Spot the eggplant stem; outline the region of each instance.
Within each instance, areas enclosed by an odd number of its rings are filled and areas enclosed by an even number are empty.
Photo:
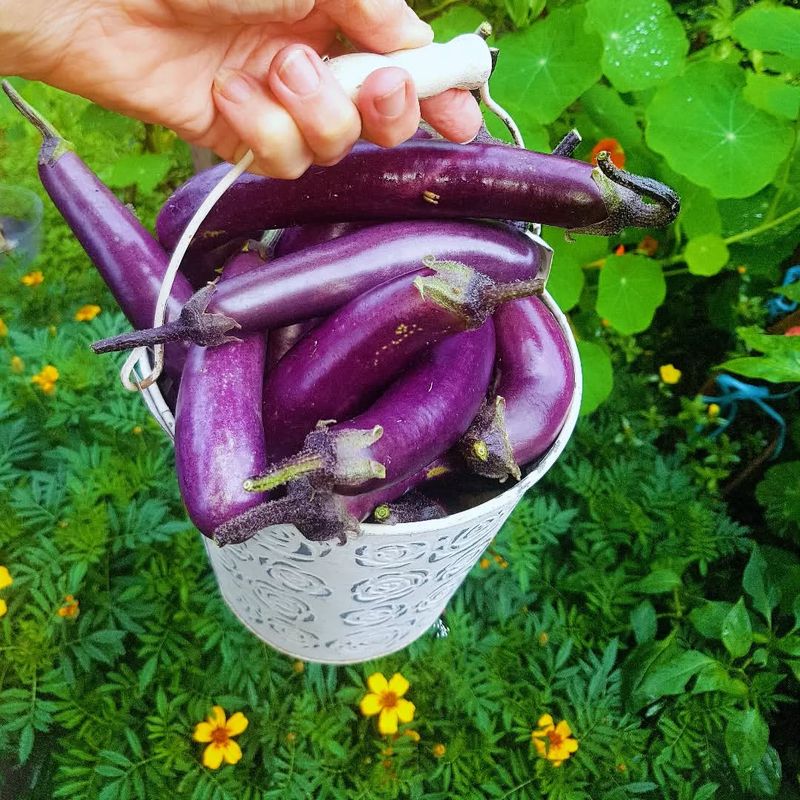
[[[155,344],[181,340],[191,339],[191,333],[184,321],[179,318],[157,328],[130,331],[92,343],[91,347],[94,353],[99,354],[141,347],[151,346]]]
[[[545,289],[546,281],[543,277],[538,276],[529,280],[523,280],[512,282],[485,286],[482,290],[482,295],[484,302],[493,308],[501,303],[534,295],[541,295]]]
[[[44,143],[39,156],[41,162],[53,162],[66,152],[73,150],[73,147],[46,118],[27,102],[7,80],[2,80],[2,86],[3,90],[13,105],[42,135]]]
[[[552,155],[569,158],[573,156],[577,146],[581,143],[582,138],[577,129],[572,129],[564,136],[552,151]]]
[[[270,469],[260,475],[251,477],[244,481],[243,488],[249,492],[266,492],[292,482],[301,477],[326,471],[325,458],[317,453],[303,451],[279,462]]]

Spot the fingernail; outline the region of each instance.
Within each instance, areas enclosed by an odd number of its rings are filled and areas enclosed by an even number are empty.
[[[374,100],[374,105],[379,114],[388,118],[393,118],[399,116],[405,108],[406,102],[406,82],[404,81],[394,89]]]
[[[278,71],[278,77],[291,92],[301,96],[310,94],[317,90],[320,84],[320,77],[318,72],[305,50],[298,49],[293,51],[286,57]]]
[[[214,85],[217,91],[224,97],[230,101],[236,103],[243,103],[247,101],[252,94],[252,88],[247,80],[241,73],[236,70],[226,68],[222,68],[216,74],[214,78]]]

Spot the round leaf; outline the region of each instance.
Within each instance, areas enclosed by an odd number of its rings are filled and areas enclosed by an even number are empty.
[[[800,58],[800,10],[761,2],[748,9],[735,19],[733,26],[733,37],[747,48],[781,53],[794,58]]]
[[[744,90],[744,97],[755,106],[776,116],[792,120],[797,118],[800,113],[800,86],[791,85],[777,76],[763,75],[747,72],[747,84]]]
[[[601,77],[600,60],[603,44],[596,34],[585,31],[585,11],[581,6],[571,8],[555,10],[546,17],[522,31],[511,33],[501,38],[498,44],[500,51],[497,68],[491,80],[492,95],[513,115],[526,109],[538,123],[547,124],[552,122],[575,100]]]
[[[771,181],[792,147],[793,135],[791,126],[752,106],[742,95],[744,77],[739,67],[718,63],[703,62],[690,66],[682,76],[671,81],[657,90],[647,110],[647,143],[664,156],[672,169],[700,185],[709,188],[716,197],[746,197],[758,191]]]
[[[577,345],[580,357],[583,382],[583,390],[580,409],[580,415],[590,414],[606,400],[613,387],[613,371],[610,358],[606,350],[598,344],[584,341],[578,341]]]
[[[719,236],[712,234],[705,234],[692,239],[687,244],[685,251],[686,262],[691,273],[697,275],[709,276],[717,274],[729,260],[729,252],[724,240]]]
[[[481,24],[486,19],[478,10],[466,5],[459,5],[449,9],[431,21],[431,25],[436,42],[446,42],[458,35],[466,33],[473,33]]]
[[[689,46],[682,24],[666,0],[627,0],[621,3],[617,0],[589,0],[586,5],[588,13],[588,24],[598,31],[604,42],[604,51],[601,63],[604,73],[619,91],[624,92],[644,89],[657,85],[681,72]]]
[[[542,232],[543,238],[553,247],[554,253],[552,270],[548,279],[548,291],[552,294],[563,311],[567,311],[577,304],[585,282],[584,267],[600,258],[604,258],[608,252],[608,241],[607,237],[589,236],[577,236],[574,241],[566,240],[563,230],[546,226]]]
[[[597,303],[597,313],[604,318],[617,330],[627,335],[645,330],[651,323],[657,307],[663,302],[666,292],[666,283],[659,263],[645,257],[629,254],[609,257],[600,273]]]

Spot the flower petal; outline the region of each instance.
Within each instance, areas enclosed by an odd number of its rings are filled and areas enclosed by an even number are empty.
[[[559,760],[557,761],[553,761],[552,764],[553,767],[559,767],[562,765],[563,761]]]
[[[226,716],[223,708],[219,706],[214,706],[211,713],[207,718],[208,722],[214,727],[223,728],[226,723]]]
[[[235,712],[227,721],[226,726],[226,730],[229,736],[235,736],[240,734],[248,727],[249,721],[242,712]]]
[[[543,729],[538,729],[532,732],[532,738],[537,739],[542,739],[547,736],[547,731]]]
[[[563,745],[564,749],[569,753],[573,753],[577,751],[579,744],[577,740],[571,738],[564,740]]]
[[[554,761],[562,761],[567,759],[570,757],[570,753],[566,749],[562,743],[558,745],[551,745],[548,751],[547,758]]]
[[[233,740],[229,740],[223,745],[222,752],[225,762],[228,764],[236,764],[242,757],[242,752],[240,746]]]
[[[207,722],[200,722],[195,727],[193,737],[194,741],[205,743],[212,741],[212,732],[213,728],[212,725]]]
[[[0,589],[2,589],[12,585],[13,584],[13,580],[7,567],[3,565],[0,565]]]
[[[382,673],[372,673],[367,679],[367,685],[370,691],[379,695],[388,691],[388,683],[385,677]]]
[[[406,679],[399,673],[395,673],[388,682],[388,690],[393,693],[399,698],[403,697],[407,691],[410,685],[407,679]]]
[[[380,713],[378,724],[378,730],[383,735],[393,734],[397,732],[398,728],[398,714],[396,709],[392,708],[383,708]]]
[[[404,699],[399,699],[396,704],[396,710],[399,721],[403,723],[407,723],[413,720],[415,711],[415,707],[413,703]]]
[[[552,729],[554,724],[552,716],[549,714],[543,714],[537,722],[537,727],[542,728],[547,728]]]
[[[218,769],[221,765],[223,758],[223,750],[222,746],[216,743],[212,743],[207,746],[204,751],[202,761],[203,765],[211,769]]]
[[[0,599],[0,617],[3,617],[7,612],[7,605],[5,600],[1,598]]]
[[[532,740],[538,755],[542,756],[546,756],[546,746],[544,742],[538,739],[534,739]]]
[[[364,696],[360,702],[360,710],[363,716],[372,716],[380,712],[383,706],[381,697],[378,695],[373,693],[369,693]]]
[[[569,725],[566,721],[562,720],[556,725],[555,730],[558,735],[563,739],[571,736],[572,732]]]

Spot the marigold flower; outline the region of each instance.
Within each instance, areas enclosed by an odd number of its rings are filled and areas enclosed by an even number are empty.
[[[5,600],[1,598],[0,599],[0,618],[2,618],[7,612],[7,604]]]
[[[399,673],[395,673],[388,682],[382,673],[374,673],[367,678],[367,684],[370,692],[364,696],[360,702],[360,711],[365,716],[379,715],[378,722],[378,730],[383,735],[395,734],[398,729],[398,722],[407,723],[413,720],[415,709],[414,704],[403,698],[411,684]]]
[[[531,738],[538,755],[552,762],[554,767],[558,767],[574,753],[579,747],[578,741],[572,737],[572,732],[567,722],[562,720],[555,726],[553,718],[550,714],[543,714],[538,721],[536,730],[532,732]]]
[[[52,394],[55,389],[55,384],[59,377],[59,373],[56,367],[47,364],[42,370],[31,378],[31,382],[36,383],[44,394]]]
[[[196,724],[193,734],[194,741],[208,744],[203,753],[202,761],[203,765],[211,769],[218,769],[224,760],[226,764],[235,764],[242,758],[242,752],[239,746],[231,737],[239,735],[247,728],[249,721],[241,712],[236,712],[228,720],[222,707],[214,706],[207,720]]]
[[[42,272],[37,270],[29,273],[20,278],[21,283],[28,287],[40,285],[45,280]]]
[[[65,603],[57,610],[57,614],[59,617],[72,619],[78,616],[79,612],[79,601],[75,599],[73,595],[65,595]]]
[[[302,674],[305,670],[305,663],[301,660],[297,660],[293,662],[292,669],[295,674]]]
[[[626,159],[624,150],[617,139],[609,137],[600,139],[593,148],[590,155],[590,162],[595,165],[597,164],[597,157],[601,151],[608,151],[613,164],[620,169],[624,168]]]
[[[479,565],[481,569],[488,569],[491,564],[490,560],[485,557],[480,559]]]
[[[90,321],[96,317],[101,312],[101,308],[99,305],[91,304],[87,304],[77,310],[74,316],[75,321]]]
[[[682,372],[671,364],[667,364],[659,366],[659,374],[662,381],[667,384],[675,384],[679,382]]]
[[[437,758],[442,758],[446,753],[446,746],[441,743],[436,743],[432,748],[431,753]]]
[[[142,434],[143,433],[143,429],[141,426],[137,425],[132,428],[132,434],[137,435],[137,436]]]
[[[416,730],[410,729],[404,730],[404,735],[412,740],[413,742],[418,743],[421,739],[421,735]]]
[[[9,330],[6,324],[3,320],[4,319],[0,318],[0,337],[6,337],[8,334]]]
[[[13,579],[7,567],[3,565],[0,565],[0,589],[7,588],[13,584]]]
[[[11,368],[13,372],[18,374],[24,371],[25,367],[24,362],[19,356],[16,355],[11,358]]]

